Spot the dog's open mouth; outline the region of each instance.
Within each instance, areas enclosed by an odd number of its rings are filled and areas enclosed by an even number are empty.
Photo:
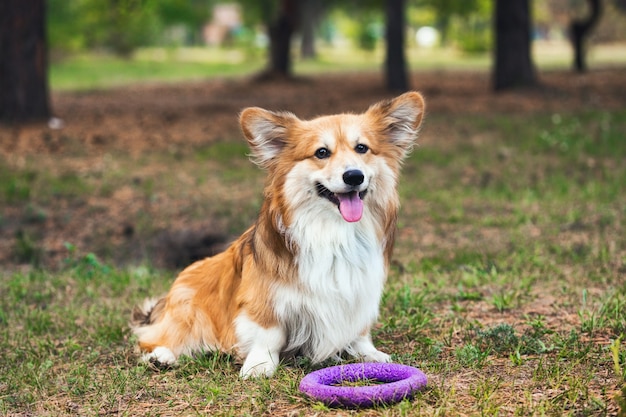
[[[341,214],[345,221],[350,222],[356,222],[361,219],[363,211],[363,199],[368,191],[366,190],[360,192],[354,191],[343,193],[334,193],[320,183],[316,183],[317,192],[319,196],[327,199],[331,202],[337,205]]]

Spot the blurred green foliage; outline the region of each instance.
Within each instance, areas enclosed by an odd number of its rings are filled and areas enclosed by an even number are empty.
[[[138,47],[153,46],[175,46],[199,44],[203,25],[210,20],[212,8],[218,0],[48,0],[47,18],[49,43],[53,51],[63,53],[73,53],[88,50],[103,50],[127,57]],[[451,43],[466,51],[484,51],[490,46],[490,28],[491,0],[413,0],[407,4],[408,25],[413,28],[427,25],[436,27],[440,32],[442,45]],[[325,28],[334,27],[357,46],[366,50],[372,50],[383,37],[384,27],[384,2],[370,0],[362,2],[320,0],[316,5],[321,19],[318,26]],[[238,0],[242,13],[244,28],[239,32],[243,35],[252,33],[273,19],[279,8],[279,0]],[[246,36],[247,42],[254,42],[254,36]]]
[[[48,0],[47,18],[49,43],[53,50],[63,52],[76,52],[86,50],[101,49],[110,51],[122,56],[127,56],[138,46],[162,45],[171,43],[181,36],[173,37],[171,28],[178,27],[182,28],[183,36],[188,43],[192,43],[195,35],[199,33],[202,25],[210,16],[212,0]]]
[[[408,14],[409,24],[416,27],[423,26],[433,26],[440,32],[440,45],[445,46],[453,45],[462,51],[471,53],[484,52],[491,48],[491,40],[492,34],[491,21],[493,0],[414,0]]]

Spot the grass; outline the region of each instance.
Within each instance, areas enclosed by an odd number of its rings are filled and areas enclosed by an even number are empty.
[[[161,48],[148,48],[138,50],[131,59],[124,59],[104,54],[86,54],[67,57],[54,61],[50,68],[50,84],[54,90],[85,90],[105,88],[140,82],[168,82],[219,77],[226,78],[253,74],[262,70],[266,64],[265,52],[258,50],[211,48],[194,47],[173,49]],[[384,49],[381,44],[375,51],[360,51],[348,46],[334,47],[319,45],[318,57],[313,60],[300,60],[294,52],[294,74],[301,75],[337,72],[380,71],[384,58]],[[486,71],[492,66],[490,53],[476,54],[465,54],[453,48],[420,48],[409,46],[406,53],[408,65],[412,70],[437,70],[448,71],[471,70]],[[571,46],[564,42],[535,42],[533,49],[533,58],[539,70],[549,70],[571,68]],[[623,65],[626,61],[626,46],[619,44],[593,46],[588,57],[589,68]]]
[[[37,268],[40,246],[36,233],[24,234],[14,251],[33,266],[0,272],[0,414],[5,415],[339,415],[395,416],[416,415],[615,415],[626,402],[626,195],[623,191],[626,180],[626,110],[537,115],[457,118],[454,129],[490,139],[480,144],[459,140],[440,141],[417,148],[406,164],[400,190],[403,203],[395,258],[374,337],[377,345],[399,362],[421,368],[429,377],[429,386],[410,400],[369,410],[333,410],[302,396],[297,389],[300,379],[314,368],[303,359],[284,363],[273,380],[241,381],[237,376],[239,365],[228,355],[214,353],[184,359],[178,368],[160,372],[138,363],[127,323],[131,307],[143,298],[166,291],[174,275],[149,264],[115,265],[101,254],[81,253],[71,244],[64,245],[65,261],[57,270]],[[138,205],[167,196],[185,203],[183,218],[218,216],[240,231],[253,217],[261,202],[255,193],[262,181],[257,169],[246,160],[244,147],[219,143],[189,152],[178,179],[145,169],[155,161],[166,167],[182,157],[159,151],[138,160],[115,154],[116,168],[96,175],[70,175],[33,159],[16,168],[0,167],[0,201],[10,207],[30,208],[27,214],[33,223],[47,221],[46,204],[59,198],[77,205],[88,197],[109,196],[124,186],[133,190]],[[433,114],[424,133],[445,129],[449,120]],[[240,181],[255,185],[253,190],[233,192],[233,186]],[[230,195],[230,201],[206,206],[213,195]],[[155,228],[156,218],[145,218],[142,228]],[[140,179],[127,184],[128,172]],[[200,196],[190,192],[201,183]]]
[[[123,59],[108,55],[87,54],[70,57],[52,64],[50,70],[50,82],[53,90],[78,90],[104,88],[140,82],[170,82],[183,80],[204,79],[214,77],[229,77],[245,75],[261,69],[263,65],[261,59],[253,63],[243,60],[230,61],[221,54],[222,59],[202,62],[190,61],[164,51],[163,56],[161,54],[139,53],[134,59]]]
[[[52,63],[50,70],[50,84],[54,90],[86,90],[112,87],[141,82],[172,82],[184,80],[196,80],[219,77],[228,78],[253,75],[266,67],[266,57],[264,52],[255,50],[194,47],[173,49],[157,48],[139,49],[130,60],[104,54],[89,53],[65,57]],[[352,71],[379,71],[384,58],[382,47],[375,51],[360,51],[353,48],[334,48],[321,46],[318,59],[311,60],[302,60],[294,58],[294,73],[298,75]],[[437,69],[443,67],[455,69],[476,69],[483,70],[489,67],[489,59],[488,55],[465,56],[453,50],[423,50],[411,49],[409,56],[410,66],[425,69]]]

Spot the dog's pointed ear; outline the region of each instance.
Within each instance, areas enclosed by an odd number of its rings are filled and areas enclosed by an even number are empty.
[[[289,127],[298,120],[293,114],[285,112],[273,112],[256,107],[251,107],[243,110],[239,118],[241,129],[249,144],[252,154],[252,160],[258,165],[264,168],[269,168],[278,156],[287,143],[289,132]]]
[[[398,147],[402,152],[402,156],[406,155],[412,148],[422,121],[425,109],[425,105],[422,95],[416,92],[409,92],[399,96],[394,99],[380,102],[373,105],[369,108],[366,114],[374,119],[378,128],[386,135],[389,142]]]

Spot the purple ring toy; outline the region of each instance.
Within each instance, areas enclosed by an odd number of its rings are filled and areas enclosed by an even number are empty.
[[[424,373],[418,369],[410,366],[388,363],[357,363],[329,367],[315,371],[305,376],[300,383],[299,389],[311,398],[322,402],[330,406],[359,407],[368,407],[378,404],[391,404],[412,396],[414,392],[425,387],[427,383],[427,379]],[[347,386],[333,386],[342,382],[353,382],[366,379],[373,379],[384,384],[351,387]]]

